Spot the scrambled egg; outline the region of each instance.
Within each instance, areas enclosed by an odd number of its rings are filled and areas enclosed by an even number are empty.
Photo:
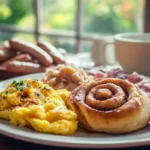
[[[13,81],[6,89],[1,92],[0,93],[0,118],[10,120],[11,123],[15,125],[31,127],[40,132],[58,134],[65,135],[69,135],[73,133],[77,130],[77,115],[72,111],[67,109],[66,102],[68,98],[70,93],[66,90],[58,90],[56,91],[47,85],[42,83],[42,82],[37,80],[25,79],[26,80],[18,81]]]

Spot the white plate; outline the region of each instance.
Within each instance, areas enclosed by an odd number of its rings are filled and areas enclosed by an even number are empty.
[[[2,134],[13,138],[18,139],[25,141],[46,145],[56,146],[71,147],[78,148],[76,147],[85,148],[119,148],[124,147],[139,146],[150,145],[150,125],[143,129],[139,131],[133,133],[121,135],[113,135],[97,133],[92,133],[80,130],[71,136],[63,136],[48,134],[39,133],[33,130],[27,128],[23,128],[11,125],[8,121],[4,120],[0,120],[0,134]],[[0,89],[4,88],[11,82],[15,79],[16,80],[27,78],[37,79],[41,79],[43,77],[43,73],[39,73],[41,74],[33,74],[14,78],[0,82]]]

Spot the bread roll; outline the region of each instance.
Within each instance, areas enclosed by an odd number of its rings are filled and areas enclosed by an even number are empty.
[[[71,93],[70,98],[67,102],[68,106],[77,113],[80,126],[91,131],[95,131],[102,132],[118,134],[132,132],[140,129],[144,127],[148,124],[150,116],[150,100],[147,94],[139,89],[133,84],[125,80],[112,78],[105,78],[97,80],[92,80],[89,82],[83,84],[77,88]]]

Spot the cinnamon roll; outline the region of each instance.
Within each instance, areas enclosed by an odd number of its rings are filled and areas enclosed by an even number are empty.
[[[83,84],[77,88],[71,93],[70,98],[67,102],[69,108],[73,110],[77,113],[79,124],[82,127],[91,131],[94,131],[118,134],[132,132],[138,130],[144,127],[148,124],[150,116],[150,100],[146,93],[140,90],[133,84],[125,80],[112,78],[105,78],[97,80],[92,80]]]

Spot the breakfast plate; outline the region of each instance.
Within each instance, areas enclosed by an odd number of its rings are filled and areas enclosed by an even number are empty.
[[[78,148],[117,148],[126,147],[139,146],[150,145],[150,134],[149,129],[150,131],[150,125],[145,128],[135,132],[128,134],[119,135],[115,135],[99,133],[88,132],[84,130],[80,129],[77,132],[70,136],[66,136],[49,134],[39,133],[33,130],[26,128],[18,127],[10,124],[8,121],[0,119],[0,134],[8,136],[17,139],[29,142],[34,143],[52,146],[75,147],[74,148],[80,147]],[[37,73],[39,74],[34,74],[22,76],[10,79],[0,82],[0,90],[6,88],[8,84],[14,80],[21,80],[27,78],[35,79],[39,79],[39,80],[43,77],[44,73]]]

